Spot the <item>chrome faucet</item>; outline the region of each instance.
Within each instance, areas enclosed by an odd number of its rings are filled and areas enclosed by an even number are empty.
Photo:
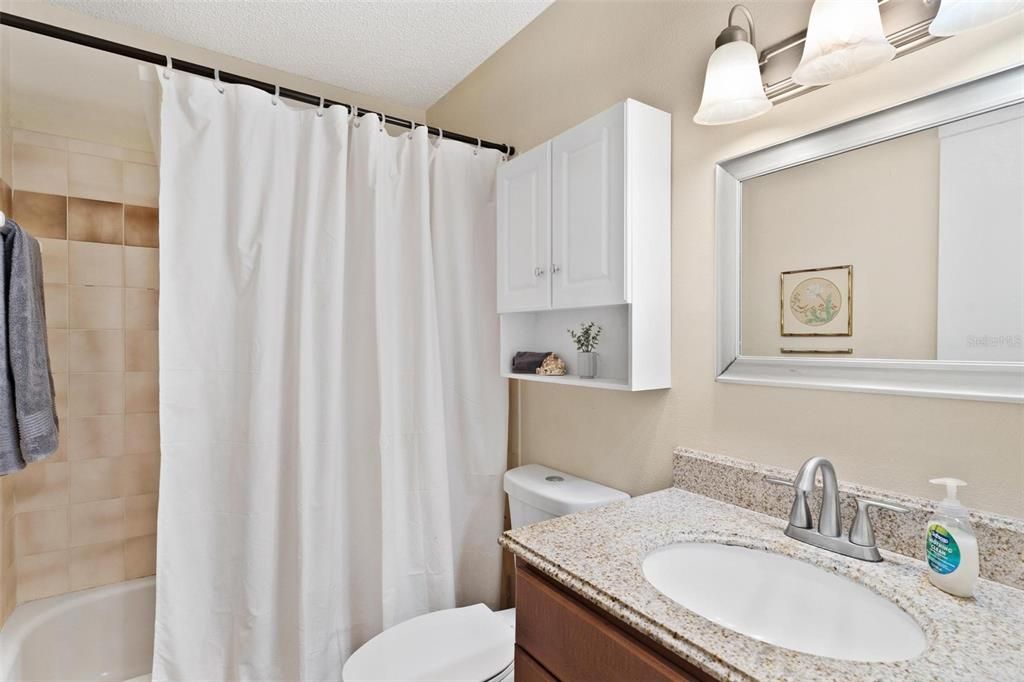
[[[817,547],[862,560],[878,562],[882,560],[876,544],[867,509],[873,507],[900,512],[910,511],[905,507],[880,501],[857,497],[857,511],[848,536],[843,538],[838,483],[834,467],[830,461],[822,457],[814,457],[807,460],[801,467],[793,481],[772,477],[764,478],[768,482],[793,487],[795,494],[785,535]],[[818,516],[818,525],[816,531],[812,526],[808,497],[815,490],[817,474],[821,471],[823,486],[822,501]]]

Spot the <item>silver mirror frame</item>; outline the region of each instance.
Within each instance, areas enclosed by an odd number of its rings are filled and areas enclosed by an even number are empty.
[[[768,148],[718,163],[716,167],[716,278],[717,324],[716,375],[719,382],[1002,402],[1024,403],[1024,363],[959,362],[846,358],[797,358],[742,355],[740,322],[742,203],[742,183],[747,180],[989,111],[1024,102],[1024,66],[1017,66],[866,116]]]

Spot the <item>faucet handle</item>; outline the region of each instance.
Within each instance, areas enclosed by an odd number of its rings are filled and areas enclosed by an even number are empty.
[[[863,498],[856,498],[857,510],[849,534],[849,539],[851,543],[862,546],[876,546],[875,538],[867,510],[872,507],[903,513],[911,510],[907,508],[896,504]]]
[[[783,478],[770,476],[766,476],[762,479],[768,483],[787,487],[795,490],[795,495],[791,508],[789,518],[789,525],[800,528],[811,528],[811,519],[809,506],[804,492],[795,486],[795,482]]]

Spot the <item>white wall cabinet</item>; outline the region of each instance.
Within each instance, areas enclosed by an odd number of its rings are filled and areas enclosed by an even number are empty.
[[[552,186],[551,305],[554,309],[617,304],[626,302],[625,281],[625,215],[624,211],[625,191],[625,144],[624,123],[626,106],[622,105],[613,108],[556,137],[552,142]]]
[[[671,115],[634,100],[625,100],[503,165],[498,170],[497,206],[498,214],[498,305],[502,328],[502,372],[510,378],[629,390],[641,390],[670,387],[671,279]],[[565,329],[595,320],[605,329],[598,351],[598,377],[583,380],[573,374],[577,354]],[[523,350],[556,352],[568,363],[570,374],[565,377],[545,377],[510,373],[512,355]]]
[[[550,143],[546,143],[500,166],[497,176],[498,312],[542,309],[550,306],[551,203],[550,170]]]

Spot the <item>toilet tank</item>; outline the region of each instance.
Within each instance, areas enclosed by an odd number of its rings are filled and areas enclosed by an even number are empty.
[[[511,524],[513,528],[589,509],[629,498],[628,494],[615,489],[537,464],[530,464],[507,471],[504,476],[504,489],[509,499]]]

